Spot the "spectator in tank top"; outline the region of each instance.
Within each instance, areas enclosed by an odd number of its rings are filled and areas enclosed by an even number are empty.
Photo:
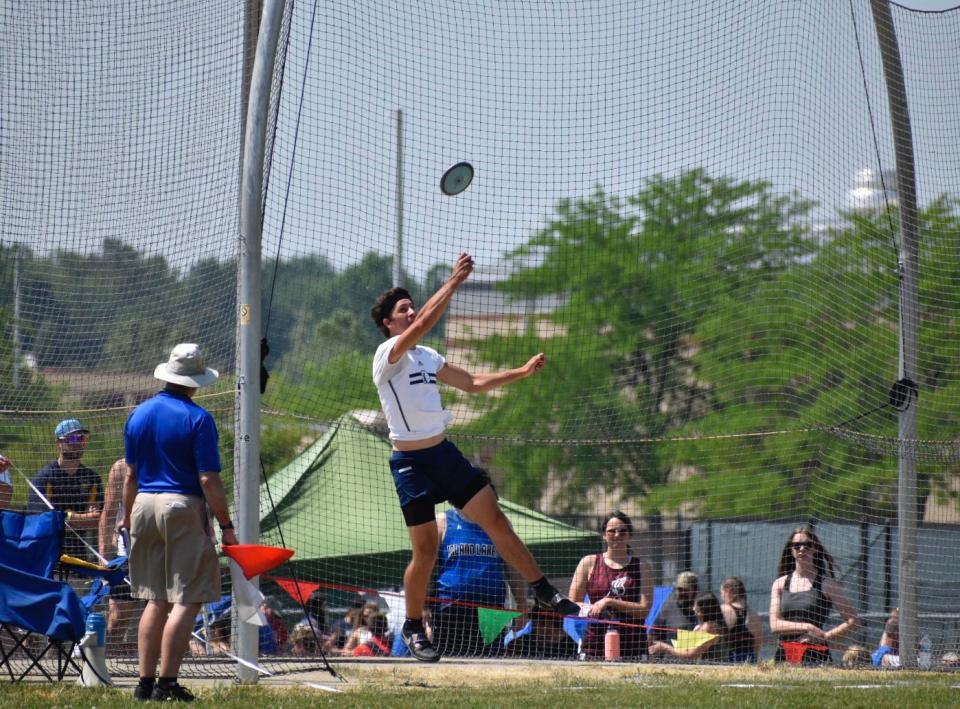
[[[622,657],[639,657],[645,652],[646,640],[643,624],[653,598],[653,572],[650,564],[633,556],[629,545],[633,532],[632,522],[626,514],[619,510],[607,515],[602,529],[607,548],[604,552],[583,557],[579,563],[571,581],[568,597],[577,602],[583,602],[586,596],[590,599],[589,617],[600,620],[616,621],[625,624],[616,626],[620,634],[620,652]],[[588,657],[604,657],[604,634],[608,625],[600,623],[590,623],[583,637],[581,652]]]
[[[775,660],[782,663],[786,658],[783,642],[793,642],[813,646],[804,650],[802,662],[806,664],[821,664],[831,662],[828,643],[856,628],[859,622],[855,609],[847,599],[839,583],[835,580],[834,561],[812,529],[802,527],[793,530],[782,551],[776,579],[771,587],[770,616],[770,631],[780,638]],[[842,623],[825,630],[831,609],[835,609],[842,618]]]
[[[731,576],[724,580],[721,586],[722,611],[728,631],[727,642],[729,661],[737,663],[756,662],[759,658],[763,635],[762,626],[759,616],[748,607],[745,587],[741,579]]]

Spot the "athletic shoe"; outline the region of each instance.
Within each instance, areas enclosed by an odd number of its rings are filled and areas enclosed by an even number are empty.
[[[156,701],[167,701],[190,702],[194,701],[195,697],[189,690],[175,682],[172,684],[163,686],[158,683],[153,692],[152,699]]]
[[[580,610],[580,606],[559,592],[557,592],[546,602],[540,601],[539,604],[542,608],[564,616],[579,616]]]
[[[414,657],[420,661],[429,662],[438,662],[441,656],[428,638],[423,630],[415,631],[409,631],[405,628],[401,628],[401,637],[404,643]]]
[[[133,694],[134,699],[138,701],[146,701],[152,699],[153,688],[148,690],[138,684],[134,689]]]

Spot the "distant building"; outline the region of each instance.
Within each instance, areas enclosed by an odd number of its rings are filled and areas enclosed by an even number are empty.
[[[505,282],[517,267],[514,261],[500,260],[488,266],[478,266],[469,279],[460,286],[448,309],[445,331],[445,345],[447,351],[468,348],[471,340],[484,339],[493,335],[520,335],[532,327],[538,336],[545,339],[563,334],[563,329],[550,321],[548,316],[566,300],[563,296],[553,295],[532,299],[514,299],[498,288],[498,284]]]
[[[548,315],[565,302],[565,296],[552,295],[534,299],[512,298],[497,286],[506,281],[518,266],[517,262],[503,259],[488,265],[478,265],[471,277],[460,286],[447,311],[444,332],[444,354],[450,361],[461,364],[477,374],[492,371],[494,367],[476,358],[473,342],[495,336],[521,335],[531,331],[540,339],[545,340],[563,335],[566,329],[551,321]],[[466,424],[480,415],[466,402],[451,405],[458,424]],[[534,257],[526,263],[533,265],[538,260]],[[525,362],[517,361],[515,367]]]
[[[157,392],[163,386],[149,373],[108,373],[77,369],[42,368],[40,371],[46,383],[62,390],[63,401],[68,406],[94,409],[107,408],[118,408],[134,406]]]

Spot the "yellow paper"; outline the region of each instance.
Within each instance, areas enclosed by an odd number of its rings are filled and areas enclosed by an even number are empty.
[[[66,554],[62,554],[60,560],[62,564],[104,572],[110,571],[110,568],[89,562]]]
[[[674,648],[680,650],[694,649],[713,639],[718,636],[713,634],[701,631],[678,630],[676,639],[670,640]]]

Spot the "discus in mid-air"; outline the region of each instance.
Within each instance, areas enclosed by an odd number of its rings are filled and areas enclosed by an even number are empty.
[[[443,193],[448,196],[454,196],[464,191],[471,183],[474,176],[474,170],[472,166],[469,162],[463,161],[452,166],[445,171],[440,180],[440,188]]]

